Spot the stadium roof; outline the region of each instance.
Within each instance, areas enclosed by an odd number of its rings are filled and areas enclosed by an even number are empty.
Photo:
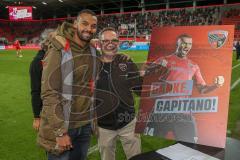
[[[85,8],[90,9],[94,11],[98,14],[100,14],[102,9],[106,13],[116,13],[120,12],[121,2],[125,12],[136,11],[141,11],[142,7],[145,7],[146,10],[158,9],[162,9],[166,8],[166,3],[169,2],[169,8],[184,7],[191,7],[193,4],[193,0],[16,0],[0,0],[0,19],[8,19],[8,11],[7,6],[33,6],[33,19],[37,19],[41,18],[45,19],[48,18],[52,18],[67,17],[67,15],[76,16],[79,11]],[[196,0],[197,7],[198,6],[206,5],[223,4],[225,0]],[[235,3],[240,0],[227,0],[228,3]]]

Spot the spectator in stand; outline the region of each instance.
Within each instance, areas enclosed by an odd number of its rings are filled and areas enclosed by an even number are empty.
[[[208,25],[219,24],[220,16],[220,7],[209,7],[207,8],[184,9],[176,10],[167,10],[155,12],[135,13],[124,14],[102,15],[98,16],[99,21],[99,25],[98,30],[99,31],[106,27],[112,27],[116,29],[120,34],[120,36],[135,36],[135,18],[136,20],[136,26],[137,30],[136,35],[141,36],[145,34],[145,33],[150,34],[153,27],[160,26],[168,26],[191,25]],[[2,24],[5,32],[3,34],[7,39],[11,41],[15,37],[9,36],[5,36],[4,34],[10,33],[16,37],[26,37],[27,39],[31,39],[38,36],[46,27],[51,28],[56,28],[63,20],[59,20],[57,21],[44,21],[46,22],[41,21],[36,23],[24,22],[18,23],[14,25],[5,23]],[[225,15],[230,16],[239,16],[240,10],[234,9],[229,10]],[[121,32],[122,28],[121,25],[125,25],[128,26],[125,32]],[[67,19],[67,21],[72,20],[73,19]]]
[[[224,13],[225,18],[226,16],[227,18],[240,16],[240,9],[231,9],[227,11]]]

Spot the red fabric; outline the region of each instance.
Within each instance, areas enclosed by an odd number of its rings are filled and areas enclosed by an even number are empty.
[[[69,40],[67,40],[65,45],[64,50],[67,51],[70,49],[70,45]]]
[[[17,50],[20,49],[21,49],[21,48],[20,44],[18,40],[16,40],[13,45],[14,45]]]
[[[91,79],[89,83],[91,92],[93,93],[94,89],[94,81]]]

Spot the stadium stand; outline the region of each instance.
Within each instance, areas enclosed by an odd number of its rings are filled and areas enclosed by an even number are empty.
[[[236,29],[235,40],[240,40],[240,9],[236,8],[231,8],[224,6],[207,6],[203,7],[178,9],[168,9],[156,10],[144,12],[133,12],[131,13],[98,15],[99,24],[98,27],[98,31],[105,27],[114,27],[119,31],[121,38],[142,41],[146,41],[147,37],[151,34],[152,28],[158,26],[168,26],[191,25],[203,25],[226,24],[236,24]],[[5,20],[0,20],[0,38],[4,38],[10,44],[16,39],[20,39],[21,43],[24,44],[38,43],[38,38],[40,34],[44,29],[49,28],[55,28],[64,21],[71,21],[75,18],[73,17],[69,18],[65,18],[51,19],[16,22]]]
[[[235,32],[234,37],[236,41],[240,41],[240,9],[232,8],[229,10],[224,12],[222,19],[222,24],[228,25],[233,24],[235,25]]]

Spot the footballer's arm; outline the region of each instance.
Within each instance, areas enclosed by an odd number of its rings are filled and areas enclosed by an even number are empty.
[[[197,84],[197,88],[200,93],[202,94],[206,94],[213,91],[218,88],[224,85],[224,77],[222,76],[217,76],[216,78],[215,76],[214,84],[212,85],[205,85]]]

